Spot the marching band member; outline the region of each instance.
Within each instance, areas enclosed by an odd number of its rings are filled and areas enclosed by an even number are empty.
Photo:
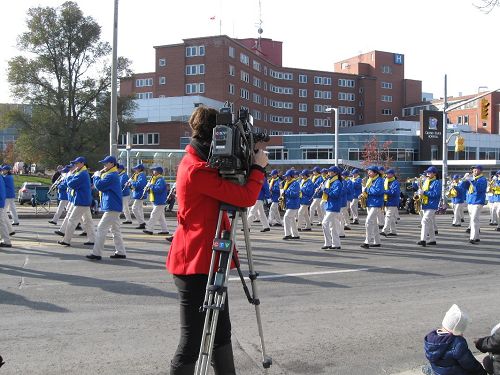
[[[317,166],[312,169],[312,174],[311,180],[314,186],[313,200],[310,206],[310,222],[313,223],[314,215],[317,214],[319,221],[318,225],[322,225],[323,218],[324,216],[324,212],[321,203],[321,199],[322,195],[321,186],[324,180],[323,176],[321,174],[321,168]]]
[[[491,184],[492,194],[493,192],[492,200],[494,205],[493,206],[494,215],[496,219],[497,225],[496,229],[495,230],[500,232],[500,170],[496,171],[496,175],[492,177],[493,183]]]
[[[396,222],[397,218],[396,213],[399,209],[400,193],[400,185],[399,181],[395,178],[395,171],[392,169],[388,169],[386,172],[386,176],[384,182],[384,191],[385,213],[385,223],[383,228],[381,234],[385,236],[397,236],[396,229]]]
[[[359,174],[359,169],[353,169],[351,173],[351,178],[353,189],[353,198],[351,202],[350,208],[352,220],[352,224],[359,225],[358,202],[359,202],[358,198],[362,192],[362,179]]]
[[[133,190],[132,197],[133,201],[132,208],[132,212],[137,220],[139,225],[135,229],[145,229],[146,224],[145,223],[143,207],[144,189],[147,184],[147,180],[146,176],[144,172],[144,164],[139,164],[132,168],[134,172],[133,176],[129,180],[129,184]]]
[[[93,176],[93,183],[96,188],[101,193],[101,210],[104,214],[98,224],[96,233],[94,246],[92,252],[85,257],[90,260],[101,260],[103,250],[107,232],[111,230],[115,248],[115,253],[109,257],[115,259],[122,259],[126,258],[126,253],[121,233],[119,218],[122,211],[122,190],[118,173],[117,162],[115,156],[107,156],[99,162],[104,164],[104,168],[100,171],[96,171]]]
[[[494,202],[493,185],[495,182],[496,176],[494,175],[490,177],[490,180],[487,180],[487,184],[486,199],[488,203],[487,204],[490,214],[489,225],[492,226],[497,226],[498,222],[497,223],[497,218],[494,209]]]
[[[460,175],[454,175],[452,179],[452,184],[450,188],[450,193],[451,200],[453,207],[453,219],[452,226],[456,227],[460,227],[462,221],[464,217],[464,211],[466,195],[466,191],[468,190],[469,182],[466,180],[460,180]]]
[[[65,166],[59,171],[61,172],[60,179],[57,186],[58,195],[58,199],[59,203],[56,211],[53,218],[48,222],[57,226],[57,222],[68,205],[69,204],[68,199],[66,175],[70,170],[69,166]]]
[[[288,169],[283,176],[284,178],[283,192],[282,193],[284,197],[286,210],[283,218],[284,224],[284,231],[285,235],[283,238],[284,240],[299,239],[296,219],[297,219],[298,210],[300,205],[300,184],[294,177],[295,171],[291,169]]]
[[[130,184],[128,184],[129,177],[127,173],[123,164],[118,164],[117,166],[122,192],[122,203],[123,209],[122,213],[123,213],[125,217],[125,221],[121,224],[132,224],[132,220],[131,215],[129,203],[130,201]]]
[[[283,223],[279,211],[280,186],[279,170],[273,169],[270,174],[271,178],[268,183],[270,191],[271,199],[272,203],[269,209],[269,216],[268,221],[270,226],[282,226]]]
[[[382,203],[384,204],[381,208],[378,213],[377,220],[379,228],[380,229],[382,229],[384,225],[385,221],[384,207],[385,203],[385,202]],[[382,166],[378,166],[380,176],[381,176],[383,180],[385,177],[385,168]]]
[[[341,170],[337,166],[333,166],[328,169],[330,178],[325,179],[322,191],[323,198],[326,199],[325,208],[326,213],[323,219],[322,224],[324,239],[324,246],[320,249],[327,250],[341,249],[341,244],[339,234],[339,230],[341,226],[340,218],[341,214],[341,195],[343,187],[340,175]]]
[[[379,213],[383,206],[384,182],[380,175],[379,170],[377,166],[369,166],[367,169],[368,179],[366,185],[362,194],[366,195],[367,216],[365,224],[366,235],[365,242],[359,246],[363,248],[377,247],[381,247],[379,230],[377,222]]]
[[[269,184],[266,178],[264,182],[259,193],[259,195],[255,203],[248,211],[248,222],[252,217],[256,217],[259,220],[263,227],[261,232],[265,232],[270,231],[270,227],[268,219],[265,213],[264,206],[264,202],[270,200],[271,196]]]
[[[353,196],[354,191],[353,187],[352,182],[349,178],[349,171],[346,170],[342,172],[343,195],[345,196],[345,200],[346,204],[341,208],[342,220],[342,226],[344,230],[352,230],[348,225],[350,221],[349,215],[349,211]]]
[[[486,192],[488,183],[486,179],[482,174],[483,168],[481,165],[477,165],[472,169],[473,175],[468,177],[470,184],[466,197],[466,201],[468,205],[468,210],[470,218],[470,238],[469,242],[472,244],[478,243],[480,241],[479,237],[480,233],[480,212],[486,200]]]
[[[54,233],[60,236],[64,236],[71,213],[74,207],[74,202],[75,196],[72,189],[67,186],[67,181],[70,179],[76,168],[74,163],[70,162],[68,165],[69,170],[66,176],[67,195],[68,203],[66,207],[66,213],[62,223],[59,230],[54,231]]]
[[[95,232],[90,209],[92,203],[91,186],[91,180],[86,165],[85,165],[87,159],[81,156],[72,161],[76,168],[68,178],[67,185],[73,191],[70,193],[74,195],[73,208],[67,222],[67,226],[62,240],[57,242],[64,246],[70,246],[71,239],[78,224],[82,220],[84,230],[87,235],[87,240],[84,244],[93,246],[95,241]]]
[[[0,177],[0,235],[1,239],[0,243],[0,247],[4,247],[8,248],[12,247],[10,239],[8,225],[9,220],[5,212],[5,208],[6,192],[4,179]]]
[[[300,207],[298,213],[298,231],[311,231],[311,222],[309,214],[309,207],[312,203],[314,191],[314,185],[310,177],[310,172],[308,169],[304,169],[300,174],[301,178],[300,183]],[[304,225],[302,228],[302,223]]]
[[[14,180],[11,170],[13,169],[8,165],[4,165],[2,168],[2,172],[5,183],[6,193],[5,211],[10,213],[13,221],[10,225],[15,226],[19,225],[19,220],[15,204],[16,193],[15,189]]]
[[[166,182],[163,176],[163,169],[160,165],[156,167],[152,168],[153,175],[145,190],[149,190],[149,199],[153,204],[153,210],[151,211],[150,218],[147,223],[143,232],[150,235],[153,235],[154,226],[158,221],[162,230],[158,234],[162,235],[169,234],[167,223],[165,216],[165,212],[167,193],[167,187]]]
[[[422,186],[418,191],[418,194],[422,202],[421,212],[423,213],[421,224],[421,233],[420,240],[417,244],[425,247],[427,245],[437,245],[435,235],[437,231],[435,216],[435,211],[437,210],[441,197],[441,181],[436,178],[438,172],[435,166],[430,166],[425,172],[427,177]]]

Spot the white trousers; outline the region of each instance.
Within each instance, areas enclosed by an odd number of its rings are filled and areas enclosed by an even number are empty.
[[[70,215],[74,208],[74,204],[69,202],[67,206],[67,211],[60,228],[59,231],[65,233],[68,223]]]
[[[14,225],[15,224],[19,223],[19,220],[15,204],[15,198],[6,198],[5,201],[5,210],[10,212]]]
[[[74,206],[68,220],[66,229],[64,233],[63,242],[70,243],[74,233],[76,227],[81,220],[84,231],[87,233],[87,242],[95,242],[95,232],[94,225],[91,214],[90,207],[88,206]]]
[[[378,218],[381,211],[381,207],[367,207],[367,216],[365,224],[365,230],[366,234],[365,243],[368,244],[380,244],[380,235],[378,225]]]
[[[335,212],[327,211],[323,219],[322,224],[323,231],[324,237],[324,246],[329,246],[340,247],[341,245],[338,228],[340,228],[340,212]]]
[[[304,229],[310,229],[311,227],[311,222],[309,214],[309,205],[300,205],[300,207],[298,211],[298,226],[299,226]]]
[[[7,232],[9,235],[14,232],[11,220],[8,215],[7,211],[4,207],[3,212],[1,215],[3,216],[3,220],[5,221],[6,229],[7,227]]]
[[[296,220],[298,215],[298,209],[287,209],[284,215],[284,230],[285,236],[290,236],[288,235],[295,237],[299,236],[298,231],[297,224]]]
[[[125,221],[132,221],[130,208],[129,204],[130,200],[130,195],[126,195],[128,196],[122,196],[122,204],[123,208],[122,211],[125,217]]]
[[[66,200],[60,200],[58,206],[54,215],[51,221],[57,223],[65,209],[69,206],[69,202]]]
[[[314,198],[312,203],[310,207],[310,221],[312,224],[314,217],[314,215],[317,214],[320,223],[322,223],[325,213],[321,204],[321,198]]]
[[[143,224],[145,223],[143,205],[143,200],[139,199],[133,199],[132,209],[132,213],[133,213],[138,222],[138,224]]]
[[[394,206],[386,206],[385,209],[385,220],[383,230],[381,231],[387,234],[390,233],[397,234],[396,227],[396,223],[397,217],[396,215],[398,211],[398,207]]]
[[[468,208],[470,219],[470,240],[474,240],[479,239],[480,235],[479,231],[480,229],[480,213],[483,206],[479,204],[475,205],[470,204],[469,203]]]
[[[435,210],[431,209],[424,209],[421,224],[421,234],[420,239],[423,241],[432,242],[436,242],[435,231],[436,229]]]
[[[347,205],[346,206],[342,208],[342,213],[344,217],[344,225],[348,225],[350,220],[349,214],[351,201],[347,201]]]
[[[497,228],[500,228],[500,201],[496,201],[498,202],[494,202],[493,206],[494,216],[496,220],[497,226]]]
[[[457,225],[461,225],[461,221],[464,217],[464,208],[466,204],[464,203],[456,203],[454,204],[453,205],[453,215],[454,213],[453,220],[453,224]]]
[[[488,206],[490,214],[490,222],[494,224],[497,224],[497,220],[494,211],[494,202],[488,202]]]
[[[379,226],[382,225],[384,225],[385,219],[384,210],[382,206],[381,208],[379,208],[377,215],[377,222]]]
[[[8,217],[4,208],[0,208],[0,236],[3,243],[7,244],[11,244],[9,232],[7,222],[11,222],[10,221]]]
[[[161,232],[168,232],[167,222],[165,216],[165,206],[167,205],[153,205],[153,209],[151,212],[150,217],[147,223],[146,224],[146,230],[152,232],[154,231],[154,227],[157,222],[159,223],[161,228]]]
[[[259,219],[264,229],[269,227],[269,222],[265,213],[263,202],[262,200],[257,200],[255,204],[249,209],[247,217],[249,222],[251,221],[253,217],[255,217]]]
[[[358,207],[358,201],[360,201],[356,198],[352,200],[350,204],[350,209],[353,222],[354,220],[359,220]]]
[[[278,202],[272,202],[269,211],[269,216],[268,220],[269,224],[283,224],[279,211],[279,206]]]
[[[103,214],[97,226],[94,245],[92,252],[92,254],[97,256],[101,256],[103,250],[106,237],[108,231],[111,231],[114,243],[115,248],[115,252],[122,255],[126,255],[126,251],[125,249],[121,232],[119,220],[120,212],[114,211],[108,211]]]

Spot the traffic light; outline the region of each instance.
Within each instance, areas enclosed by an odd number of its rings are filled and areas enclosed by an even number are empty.
[[[482,98],[480,103],[481,113],[481,118],[482,120],[486,120],[488,119],[490,103],[486,98]]]
[[[458,136],[455,141],[455,152],[461,152],[465,151],[464,138],[465,137],[459,136]]]

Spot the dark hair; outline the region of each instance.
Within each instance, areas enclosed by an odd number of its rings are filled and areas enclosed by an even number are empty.
[[[203,142],[212,142],[212,137],[213,129],[216,124],[216,117],[219,112],[211,108],[200,106],[195,109],[191,116],[189,120],[189,124],[192,130],[192,137],[199,140]]]

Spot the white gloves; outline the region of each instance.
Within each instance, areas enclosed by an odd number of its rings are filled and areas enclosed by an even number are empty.
[[[267,199],[267,204],[271,204],[272,203],[272,199]]]
[[[94,172],[94,177],[100,177],[101,175],[101,171],[98,171]]]
[[[418,195],[424,195],[424,191],[421,189],[418,190]]]

